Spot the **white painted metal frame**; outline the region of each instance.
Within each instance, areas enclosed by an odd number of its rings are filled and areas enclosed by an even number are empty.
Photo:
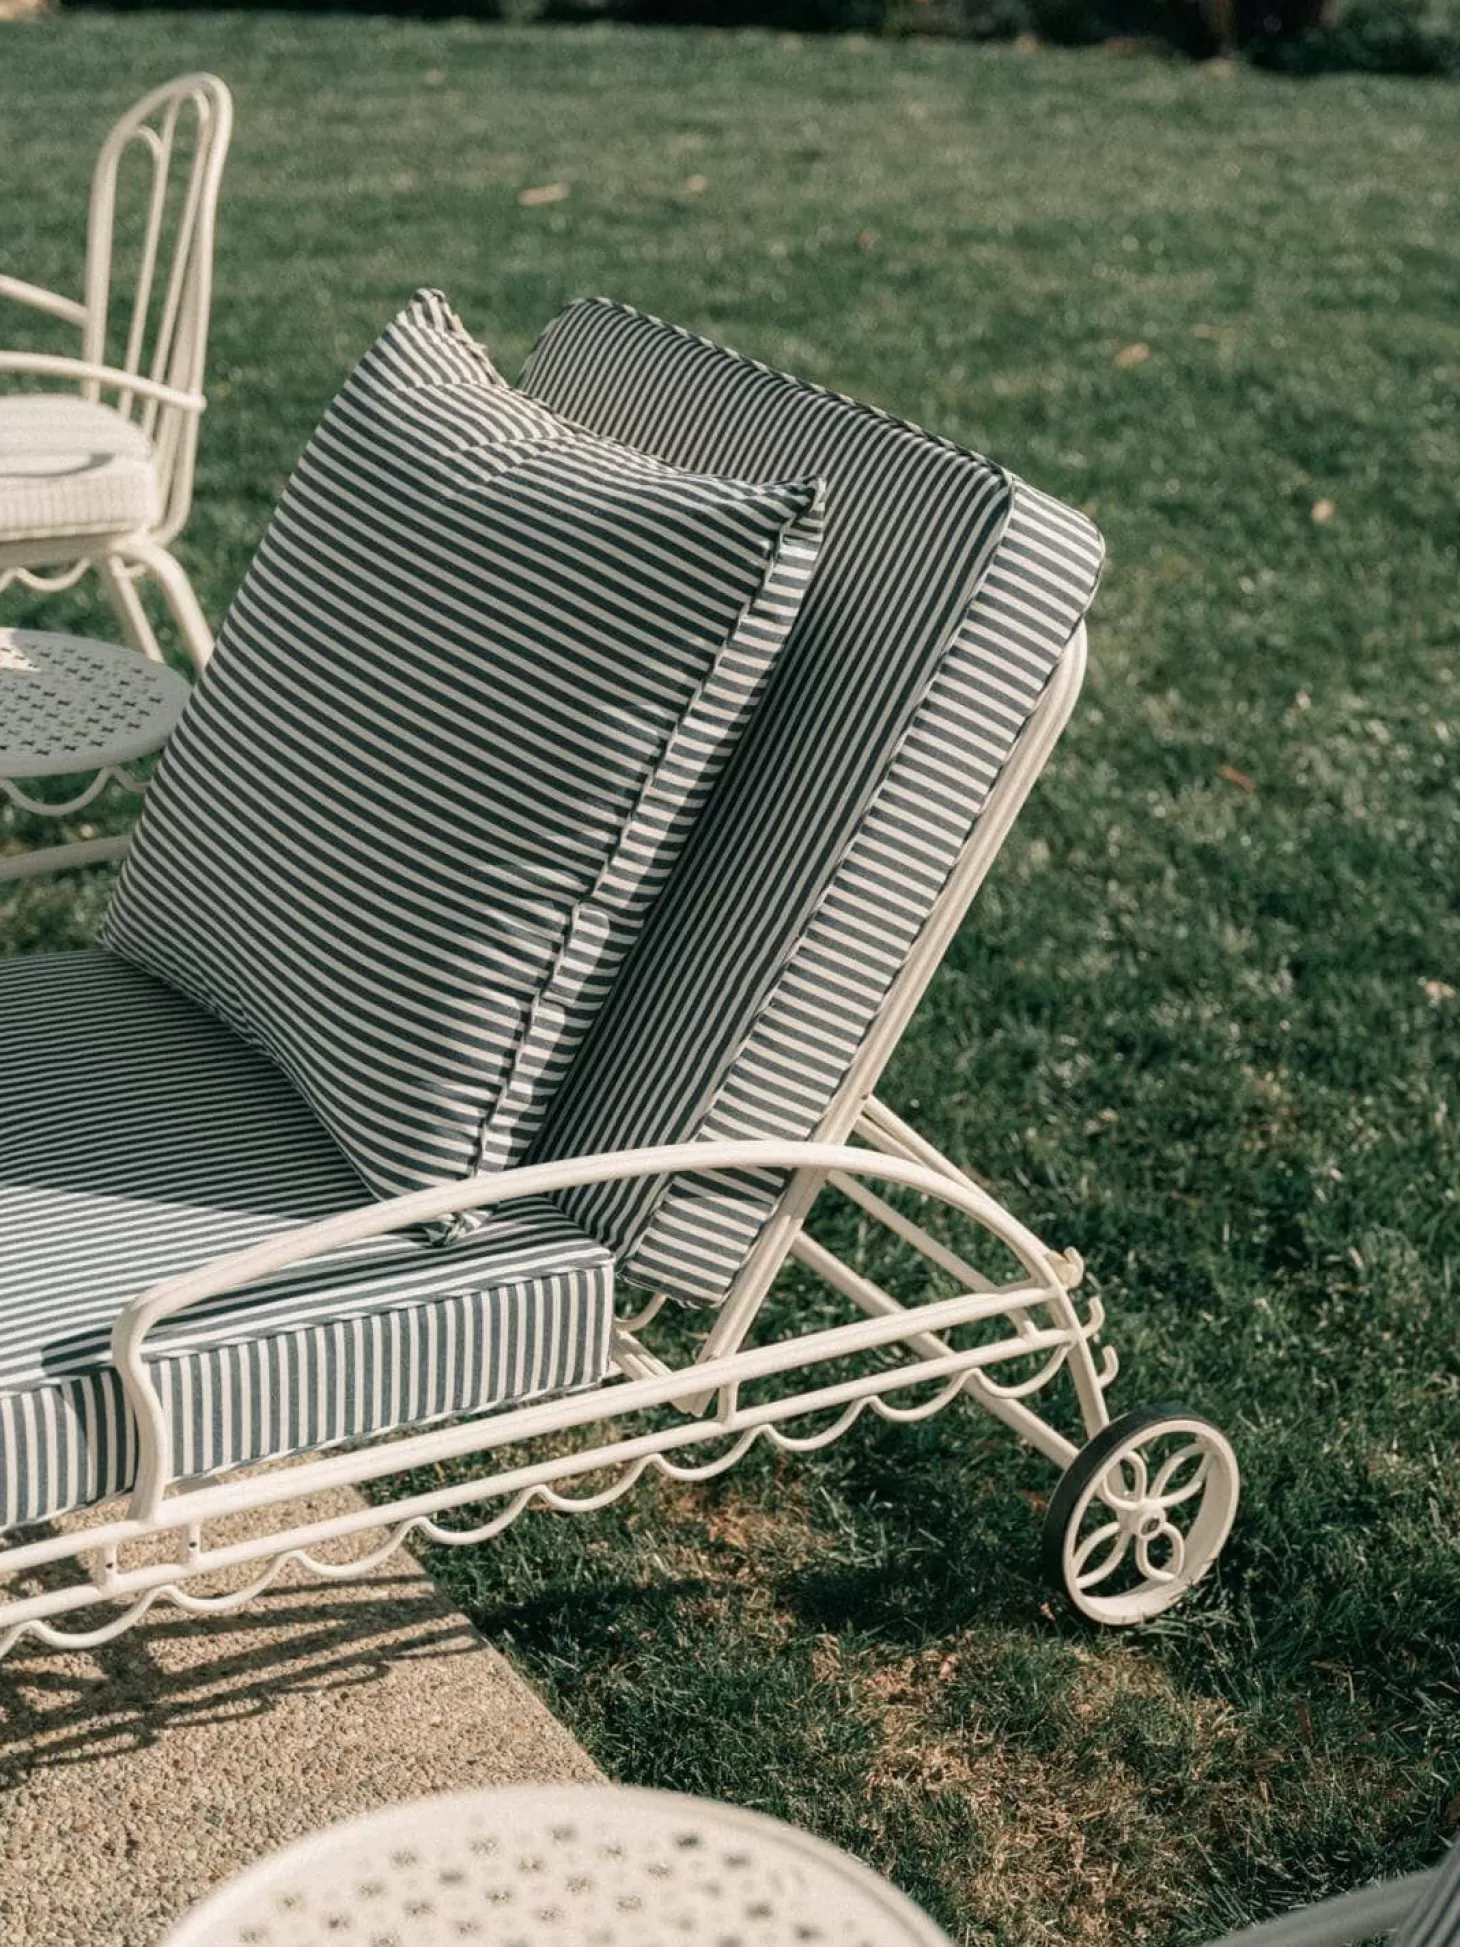
[[[947,1936],[882,1875],[818,1838],[762,1814],[687,1795],[599,1784],[523,1786],[440,1794],[351,1818],[267,1856],[204,1899],[168,1934],[160,1947],[224,1947],[225,1943],[281,1941],[285,1913],[289,1947],[339,1947],[340,1937],[430,1947],[490,1935],[515,1947],[564,1947],[568,1942],[614,1947],[803,1947],[815,1941],[846,1947],[953,1947]]]
[[[1231,1449],[1217,1430],[1190,1415],[1162,1413],[1111,1425],[1105,1399],[1116,1356],[1096,1346],[1105,1320],[1098,1298],[1078,1306],[1079,1256],[1053,1250],[871,1093],[878,1074],[1069,715],[1084,672],[1082,628],[1030,723],[855,1067],[812,1141],[694,1142],[551,1162],[433,1188],[310,1225],[155,1286],[128,1304],[112,1332],[112,1354],[140,1433],[139,1468],[127,1512],[92,1529],[0,1546],[0,1573],[24,1578],[69,1561],[87,1569],[72,1585],[23,1590],[0,1602],[0,1654],[27,1632],[57,1647],[99,1644],[132,1625],[160,1598],[195,1612],[241,1605],[292,1562],[337,1580],[385,1557],[414,1532],[443,1543],[486,1541],[534,1504],[572,1513],[600,1508],[625,1493],[648,1467],[684,1480],[722,1473],[761,1439],[793,1452],[829,1445],[869,1409],[890,1421],[924,1419],[965,1395],[1060,1468],[1074,1488],[1070,1534],[1061,1537],[1063,1574],[1075,1602],[1095,1620],[1140,1621],[1175,1602],[1215,1558],[1230,1527],[1238,1483]],[[196,1485],[170,1481],[167,1419],[148,1378],[147,1336],[154,1324],[203,1300],[367,1237],[519,1198],[612,1179],[751,1168],[789,1171],[787,1188],[755,1251],[689,1363],[668,1363],[649,1342],[663,1299],[615,1325],[611,1377],[599,1388]],[[961,1287],[955,1295],[906,1306],[801,1229],[813,1199],[825,1190],[843,1193]],[[286,1521],[255,1539],[210,1545],[205,1527],[224,1515],[280,1508],[315,1493],[537,1441],[552,1442],[543,1456],[326,1519]],[[824,1280],[855,1314],[849,1322],[756,1344],[754,1330],[775,1273],[789,1257]],[[1020,1275],[1001,1285],[869,1185],[917,1190],[1013,1254]],[[1080,1447],[1041,1416],[1034,1402],[1068,1368],[1087,1443]],[[342,1565],[312,1553],[324,1543],[383,1529],[385,1538],[366,1556]],[[206,1596],[190,1586],[206,1575],[258,1566],[242,1587]],[[105,1597],[121,1609],[96,1627],[68,1630],[63,1620]],[[500,1504],[486,1519],[462,1530],[436,1517],[480,1503]],[[562,1490],[570,1480],[609,1469],[614,1478],[575,1497]],[[597,1427],[603,1437],[565,1452],[562,1435]],[[1101,1524],[1086,1536],[1080,1525],[1089,1510]],[[857,1371],[821,1371],[851,1360]],[[149,1559],[127,1564],[141,1544]]]
[[[232,101],[225,84],[210,74],[189,74],[161,86],[136,103],[108,133],[91,184],[84,300],[79,302],[11,276],[0,276],[0,296],[80,328],[81,357],[0,350],[0,373],[73,381],[85,399],[100,403],[103,393],[122,416],[137,423],[150,441],[162,512],[156,525],[126,533],[98,535],[62,531],[22,537],[0,535],[0,593],[13,580],[42,593],[59,592],[95,568],[129,643],[156,661],[163,657],[135,586],[144,575],[157,581],[195,667],[201,671],[213,649],[212,633],[171,544],[184,526],[191,506],[211,298],[216,207],[232,126]],[[114,280],[113,247],[119,172],[134,144],[150,161],[143,239],[119,363],[106,359]],[[168,194],[190,125],[192,141],[179,201]]]

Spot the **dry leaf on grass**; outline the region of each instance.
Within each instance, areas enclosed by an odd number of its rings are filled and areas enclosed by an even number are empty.
[[[869,253],[875,249],[879,239],[879,234],[875,229],[865,228],[858,234],[857,241],[858,248],[865,253]]]
[[[1147,343],[1138,341],[1124,347],[1114,355],[1113,362],[1118,369],[1129,369],[1148,361],[1152,355],[1151,348]]]
[[[1249,794],[1254,793],[1257,787],[1252,778],[1237,768],[1228,764],[1224,764],[1218,767],[1218,777]]]
[[[559,203],[567,199],[571,193],[570,184],[557,182],[522,189],[518,195],[518,203],[525,208],[534,208]]]

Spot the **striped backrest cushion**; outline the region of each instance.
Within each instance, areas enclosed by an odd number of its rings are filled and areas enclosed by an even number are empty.
[[[284,1067],[372,1189],[382,1196],[506,1165],[522,1152],[743,724],[792,620],[820,544],[820,485],[811,479],[751,486],[687,472],[572,427],[506,386],[437,293],[421,292],[367,353],[311,440],[229,614],[214,658],[161,765],[102,934],[104,943],[203,1002]]]
[[[807,470],[829,483],[821,563],[755,717],[553,1107],[534,1155],[570,1155],[667,1140],[813,1135],[970,836],[984,801],[1096,589],[1102,546],[1092,526],[981,459],[875,410],[795,380],[622,306],[594,299],[568,308],[539,339],[520,385],[574,419],[670,461],[758,479]],[[700,1301],[722,1297],[774,1204],[781,1178],[747,1173],[592,1186],[565,1198],[577,1221],[617,1251],[624,1276]]]

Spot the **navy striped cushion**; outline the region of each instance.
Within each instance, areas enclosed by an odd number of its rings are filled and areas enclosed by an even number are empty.
[[[826,533],[818,570],[753,721],[553,1108],[535,1153],[554,1156],[696,1137],[813,1135],[867,1034],[1096,587],[1103,549],[1092,525],[981,459],[882,413],[778,373],[623,306],[595,299],[568,308],[543,334],[520,381],[524,390],[583,423],[674,463],[760,479],[809,470],[828,481]],[[618,1254],[621,1274],[698,1301],[722,1297],[774,1204],[779,1177],[744,1174],[597,1186],[569,1193],[564,1205]]]
[[[103,932],[104,942],[206,1004],[284,1067],[373,1190],[383,1196],[505,1165],[521,1154],[744,722],[792,620],[820,543],[819,486],[808,478],[752,486],[686,472],[576,429],[505,385],[438,295],[421,292],[365,356],[311,441],[224,626],[216,655],[163,761]]]
[[[125,1490],[135,1474],[135,1430],[107,1352],[109,1330],[122,1305],[154,1281],[368,1200],[335,1144],[274,1066],[184,997],[107,953],[95,951],[0,960],[0,1529]],[[197,1474],[597,1381],[606,1373],[614,1283],[610,1257],[549,1202],[531,1199],[495,1210],[470,1238],[441,1250],[412,1235],[372,1239],[161,1322],[149,1339],[153,1379],[168,1408],[176,1474]]]

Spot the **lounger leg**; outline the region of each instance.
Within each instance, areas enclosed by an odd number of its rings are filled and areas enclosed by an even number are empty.
[[[823,1187],[840,1194],[968,1291],[1008,1296],[1008,1323],[1031,1344],[1031,1370],[972,1371],[963,1385],[967,1397],[1061,1470],[1045,1516],[1042,1547],[1046,1574],[1091,1619],[1118,1624],[1142,1621],[1171,1605],[1215,1557],[1230,1530],[1240,1486],[1231,1444],[1210,1422],[1179,1405],[1142,1406],[1112,1421],[1104,1397],[1119,1368],[1113,1348],[1099,1343],[1105,1315],[1097,1297],[1079,1305],[1074,1295],[1085,1270],[1077,1252],[1034,1246],[1037,1300],[1026,1278],[999,1287],[963,1256],[854,1175],[803,1171],[794,1177],[699,1350],[700,1360],[721,1359],[745,1346],[778,1267],[792,1258],[870,1317],[908,1314],[907,1349],[927,1359],[949,1351],[947,1339],[916,1329],[916,1312],[804,1231],[804,1218]],[[876,1098],[867,1097],[851,1132],[868,1146],[991,1194]],[[1067,1374],[1080,1407],[1086,1438],[1080,1445],[1050,1425],[1039,1410],[1040,1395]],[[674,1401],[681,1412],[704,1414],[711,1396],[698,1390]],[[1059,1339],[1052,1349],[1033,1350],[1036,1319]],[[986,1220],[992,1234],[1002,1236],[1003,1212]]]

